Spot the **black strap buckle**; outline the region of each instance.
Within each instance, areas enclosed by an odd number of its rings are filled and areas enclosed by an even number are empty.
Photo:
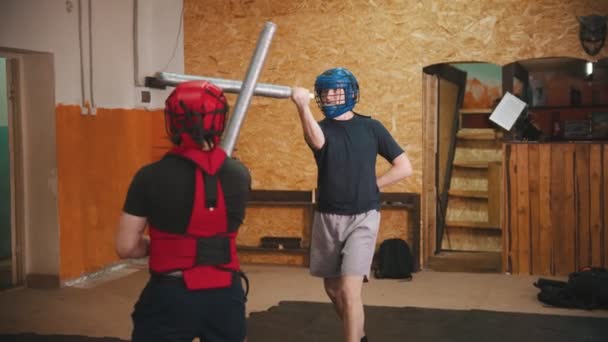
[[[212,236],[214,237],[199,238],[197,239],[196,262],[197,265],[220,265],[229,263],[231,261],[230,244],[230,238],[223,236]]]

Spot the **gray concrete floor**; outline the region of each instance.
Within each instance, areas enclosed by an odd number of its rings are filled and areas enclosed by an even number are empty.
[[[131,327],[130,315],[134,304],[148,277],[147,273],[141,264],[130,264],[97,277],[57,289],[46,290],[17,288],[0,292],[0,333],[34,332],[41,334],[61,334],[99,336],[112,336],[129,339]],[[603,317],[608,318],[608,311],[590,311],[561,309],[544,307],[536,298],[537,291],[532,284],[538,277],[497,274],[484,274],[423,271],[414,274],[414,280],[410,282],[395,280],[372,280],[364,286],[364,304],[369,305],[392,306],[406,306],[453,309],[481,309],[485,310],[563,315]],[[307,268],[253,265],[242,265],[252,284],[247,305],[247,313],[266,310],[282,301],[308,301],[327,302],[320,279],[309,276]]]

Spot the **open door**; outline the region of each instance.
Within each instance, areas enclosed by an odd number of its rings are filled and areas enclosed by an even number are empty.
[[[15,114],[17,110],[17,60],[9,58],[0,58],[0,289],[14,287],[23,284],[23,261],[21,244],[22,238],[22,231],[17,213],[21,207],[16,200],[18,189],[18,161],[19,155],[16,134],[17,136],[18,119]]]
[[[427,152],[424,157],[425,171],[433,170],[433,174],[424,175],[423,189],[426,199],[423,204],[423,213],[425,217],[425,258],[440,251],[443,235],[450,182],[455,149],[456,135],[458,128],[459,112],[464,98],[467,73],[447,64],[441,64],[423,68],[425,87],[424,85],[425,98],[423,138],[425,142],[434,142],[435,146],[425,146]],[[428,149],[432,147],[432,153]],[[435,164],[434,168],[429,166]]]

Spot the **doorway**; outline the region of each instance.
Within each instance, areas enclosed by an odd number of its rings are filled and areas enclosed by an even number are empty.
[[[12,90],[12,66],[14,62],[12,60],[0,57],[0,289],[4,289],[12,287],[19,283],[15,243],[16,239],[15,228],[15,204],[14,197],[15,193],[14,186],[15,182],[14,163],[14,135],[12,113],[12,101],[14,93]]]
[[[4,81],[7,112],[8,147],[0,145],[0,153],[4,159],[8,158],[8,176],[0,174],[0,181],[5,185],[8,178],[10,203],[10,262],[5,261],[3,265],[10,265],[11,282],[8,286],[47,287],[56,287],[60,285],[59,270],[59,226],[58,221],[55,110],[55,84],[53,55],[49,53],[5,48],[0,48],[0,56],[4,61],[3,72],[6,76]],[[0,236],[0,240],[7,242],[8,238]],[[0,203],[6,203],[1,198]]]
[[[608,102],[608,58],[593,62],[580,59],[561,57],[547,57],[514,62],[503,66],[484,63],[458,63],[440,64],[427,67],[423,70],[423,102],[424,106],[423,123],[424,164],[422,208],[424,231],[423,257],[425,266],[433,269],[430,260],[457,250],[466,250],[481,245],[469,238],[479,234],[484,241],[482,247],[489,249],[481,253],[499,253],[492,259],[469,258],[467,267],[481,265],[487,260],[489,265],[502,263],[501,271],[512,272],[512,248],[514,241],[510,236],[510,231],[518,231],[520,251],[527,258],[532,257],[531,270],[539,267],[536,263],[540,258],[537,254],[539,223],[525,220],[521,228],[517,228],[511,208],[513,200],[509,198],[509,177],[507,166],[510,156],[510,149],[491,151],[491,143],[507,141],[537,141],[542,142],[588,140],[606,140],[608,136],[605,115]],[[508,132],[501,129],[493,132],[470,131],[468,135],[451,134],[447,144],[477,149],[476,153],[468,153],[474,160],[466,158],[460,159],[458,151],[451,154],[455,156],[451,161],[451,182],[438,183],[445,168],[440,163],[445,138],[441,134],[441,118],[444,114],[441,109],[445,104],[440,71],[447,65],[467,71],[467,88],[476,79],[468,66],[492,65],[501,84],[494,93],[494,101],[509,91],[529,105],[515,127]],[[466,94],[459,112],[452,110],[447,112],[458,118],[458,125],[452,124],[461,128],[488,129],[488,116],[495,106],[489,95],[483,105],[469,106]],[[601,224],[591,227],[590,220],[604,222],[603,218],[588,211],[581,220],[585,232],[579,241],[581,254],[587,258],[590,242],[601,240],[590,238]],[[473,186],[476,182],[470,175],[483,175],[482,166],[488,168],[486,183],[501,185],[493,190],[489,186],[486,193],[475,192],[483,189],[460,187],[456,185]],[[467,205],[456,215],[440,216],[446,191],[449,199],[447,206],[448,211],[452,200]],[[476,202],[479,208],[487,207],[487,211],[477,211],[480,219],[464,218],[463,212],[476,208],[471,202]],[[539,208],[538,194],[534,198],[525,193],[527,207]],[[483,164],[470,162],[481,160],[482,154],[479,150],[483,145],[487,145]],[[490,94],[488,87],[477,87],[477,94]],[[500,159],[504,164],[490,170],[489,160],[497,163]],[[588,177],[583,177],[580,183],[589,188]],[[538,181],[525,185],[538,189]],[[451,269],[440,269],[452,271],[458,269],[456,265],[450,265]],[[532,125],[538,133],[532,137]],[[455,101],[447,101],[448,108]]]
[[[426,268],[443,271],[478,272],[501,272],[501,233],[499,220],[501,155],[500,131],[488,121],[493,106],[502,94],[501,66],[485,63],[443,63],[424,68],[424,142],[425,146],[423,183],[425,226]]]

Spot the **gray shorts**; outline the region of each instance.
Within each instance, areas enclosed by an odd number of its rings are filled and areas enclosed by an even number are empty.
[[[315,212],[313,222],[310,253],[310,273],[314,276],[326,278],[340,277],[346,275],[352,275],[369,276],[372,261],[380,222],[380,212],[374,209],[364,213],[355,215],[343,215]]]

